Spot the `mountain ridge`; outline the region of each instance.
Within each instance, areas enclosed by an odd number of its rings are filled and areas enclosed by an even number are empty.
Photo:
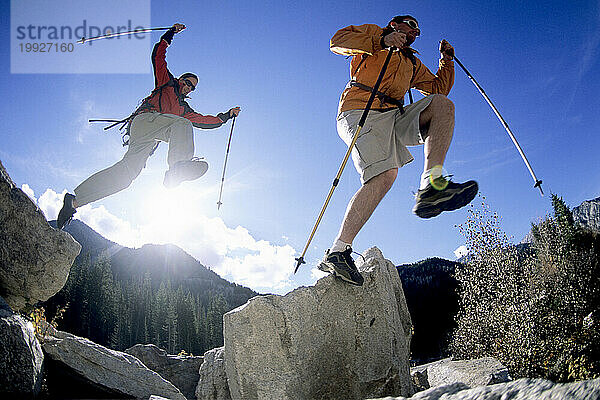
[[[200,289],[218,290],[222,289],[230,294],[234,291],[241,291],[251,297],[259,294],[249,288],[226,280],[179,247],[173,244],[155,244],[149,243],[137,248],[126,247],[107,239],[80,220],[74,220],[64,228],[77,241],[83,246],[77,261],[81,261],[88,256],[92,262],[101,257],[105,257],[110,261],[115,280],[122,281],[149,273],[154,287],[158,286],[160,282],[171,281],[173,285],[181,284],[194,291]],[[51,225],[55,227],[55,221],[50,221]]]
[[[581,225],[585,227],[593,230],[600,231],[600,197],[591,200],[587,200],[583,202],[572,210],[574,219],[577,222]]]

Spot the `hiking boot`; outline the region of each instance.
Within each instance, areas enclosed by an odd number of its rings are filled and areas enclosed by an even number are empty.
[[[362,286],[364,279],[358,270],[351,256],[352,250],[349,246],[344,252],[336,252],[330,253],[329,248],[326,252],[324,258],[318,266],[318,269],[325,272],[331,273],[347,282],[358,286]]]
[[[56,225],[57,223],[57,228],[61,230],[71,221],[73,216],[76,212],[76,210],[73,206],[73,202],[76,196],[68,193],[66,193],[63,200],[63,205],[58,215]]]
[[[478,183],[472,180],[464,183],[455,183],[451,181],[447,181],[444,177],[434,179],[433,186],[430,182],[424,190],[418,190],[416,198],[416,203],[413,209],[413,213],[420,217],[425,219],[434,217],[445,211],[452,211],[463,207],[471,202],[478,192]],[[439,190],[435,187],[444,188]]]
[[[197,179],[204,175],[208,169],[208,163],[198,158],[192,158],[191,160],[181,161],[177,163],[165,173],[163,184],[166,188],[174,188],[184,181],[192,181]]]

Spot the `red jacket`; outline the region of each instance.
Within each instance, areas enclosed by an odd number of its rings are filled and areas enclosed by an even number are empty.
[[[194,111],[185,100],[184,96],[180,93],[180,89],[178,81],[170,72],[167,67],[166,56],[166,49],[170,44],[175,31],[171,29],[164,34],[161,39],[154,47],[152,54],[152,61],[155,80],[155,88],[151,94],[144,100],[142,104],[134,114],[138,114],[144,112],[153,111],[181,116],[191,121],[194,127],[206,129],[218,128],[230,118],[229,112],[224,113],[220,113],[216,116],[207,115],[203,115]]]

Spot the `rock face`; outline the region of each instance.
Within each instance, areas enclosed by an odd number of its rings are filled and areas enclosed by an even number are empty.
[[[51,393],[56,396],[70,398],[110,397],[119,398],[148,398],[152,395],[158,395],[174,400],[187,400],[178,389],[155,372],[147,368],[142,362],[132,355],[108,349],[83,338],[60,331],[56,337],[49,338],[43,343],[43,348],[47,356],[51,361],[48,366],[48,386]]]
[[[30,398],[35,396],[41,391],[43,354],[39,343],[35,336],[33,325],[22,317],[14,313],[0,296],[0,398]]]
[[[471,389],[463,383],[458,383],[432,388],[414,395],[410,400],[495,400],[505,399],[518,400],[596,400],[600,398],[600,379],[561,384],[541,379],[533,379],[525,378],[514,381],[487,386],[482,386]],[[409,400],[405,397],[388,397],[384,400]]]
[[[573,216],[575,221],[579,223],[583,226],[593,230],[600,231],[600,197],[592,200],[585,201],[577,207],[573,208]]]
[[[384,258],[376,247],[365,252],[365,260],[359,267],[366,281],[362,287],[353,286],[331,276],[320,279],[314,286],[296,289],[285,296],[272,295],[255,297],[243,306],[224,315],[225,363],[232,399],[360,399],[388,395],[410,395],[412,391],[409,373],[409,355],[411,322],[399,276],[394,265]]]
[[[186,356],[168,355],[166,351],[152,344],[146,345],[138,344],[124,351],[127,353],[136,357],[147,367],[158,374],[178,388],[187,399],[195,399],[195,391],[199,378],[199,370],[204,358],[200,356]]]
[[[507,368],[494,358],[490,357],[485,358],[470,360],[459,360],[455,361],[448,359],[443,360],[430,364],[427,368],[427,379],[430,387],[440,386],[460,382],[472,387],[483,386],[498,383],[510,381]]]
[[[204,354],[204,362],[199,370],[200,377],[195,394],[197,399],[208,400],[231,400],[231,395],[229,389],[225,368],[225,364],[224,360],[225,354],[224,347],[220,347],[209,351]]]
[[[41,211],[26,194],[13,183],[5,169],[0,162],[0,294],[13,309],[17,311],[41,301],[47,300],[61,289],[66,282],[70,268],[81,247],[69,234],[51,227]]]

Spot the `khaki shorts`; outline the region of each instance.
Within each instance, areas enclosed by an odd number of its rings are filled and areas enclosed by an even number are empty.
[[[431,102],[434,95],[430,95],[410,105],[406,106],[403,114],[398,109],[382,112],[370,111],[363,127],[352,151],[352,158],[356,169],[360,175],[363,184],[375,176],[391,169],[401,167],[414,159],[406,146],[422,145],[427,136],[427,132],[419,129],[419,115]],[[338,134],[345,143],[349,146],[358,127],[358,123],[364,110],[350,110],[340,113],[337,119],[337,126]]]

